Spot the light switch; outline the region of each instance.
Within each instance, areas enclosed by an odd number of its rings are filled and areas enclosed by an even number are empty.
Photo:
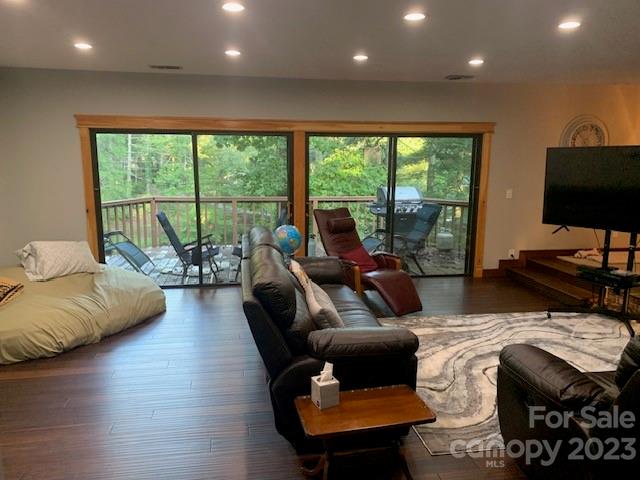
[[[513,190],[511,189],[507,189],[506,192],[506,199],[512,199],[513,197]]]

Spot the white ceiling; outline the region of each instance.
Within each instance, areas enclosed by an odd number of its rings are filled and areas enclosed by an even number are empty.
[[[447,74],[473,74],[480,82],[640,82],[640,0],[241,0],[247,9],[240,14],[230,14],[221,10],[222,0],[0,0],[0,66],[139,72],[150,72],[148,64],[171,64],[183,66],[182,73],[195,74],[334,79],[414,81],[440,81]],[[583,27],[572,33],[560,33],[556,24],[568,17],[580,18]],[[409,24],[401,17],[412,8],[423,9],[431,18],[418,24]],[[71,46],[81,39],[94,45],[93,51],[81,52]],[[466,64],[473,55],[486,58],[483,67],[474,68]],[[351,57],[360,50],[367,53],[370,61],[358,65]],[[233,60],[224,55],[225,48],[239,48],[244,55]]]

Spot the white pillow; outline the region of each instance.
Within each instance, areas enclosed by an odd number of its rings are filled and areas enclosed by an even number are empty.
[[[15,252],[25,270],[26,276],[32,281],[43,281],[76,273],[95,273],[101,271],[100,264],[96,262],[86,241],[34,241]]]

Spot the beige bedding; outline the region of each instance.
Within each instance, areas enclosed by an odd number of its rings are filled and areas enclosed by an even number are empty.
[[[43,357],[50,357],[78,346],[99,342],[102,338],[126,329],[165,310],[165,295],[153,281],[141,274],[112,267],[105,267],[101,273],[82,273],[54,279],[46,282],[30,282],[21,267],[0,268],[0,277],[7,277],[20,281],[25,285],[24,292],[6,305],[0,308],[0,364],[6,364]]]

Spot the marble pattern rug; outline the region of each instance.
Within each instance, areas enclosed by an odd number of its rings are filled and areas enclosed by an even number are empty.
[[[550,320],[544,312],[472,315],[408,317],[381,320],[384,325],[403,325],[419,336],[417,392],[437,413],[437,423],[415,427],[416,432],[432,455],[452,454],[452,449],[469,452],[500,449],[504,447],[497,418],[496,399],[497,370],[499,353],[504,346],[516,343],[525,343],[540,347],[566,360],[581,371],[600,371],[615,370],[620,355],[629,338],[625,325],[614,319],[594,314],[555,313]],[[638,330],[638,324],[634,322],[634,329]]]

